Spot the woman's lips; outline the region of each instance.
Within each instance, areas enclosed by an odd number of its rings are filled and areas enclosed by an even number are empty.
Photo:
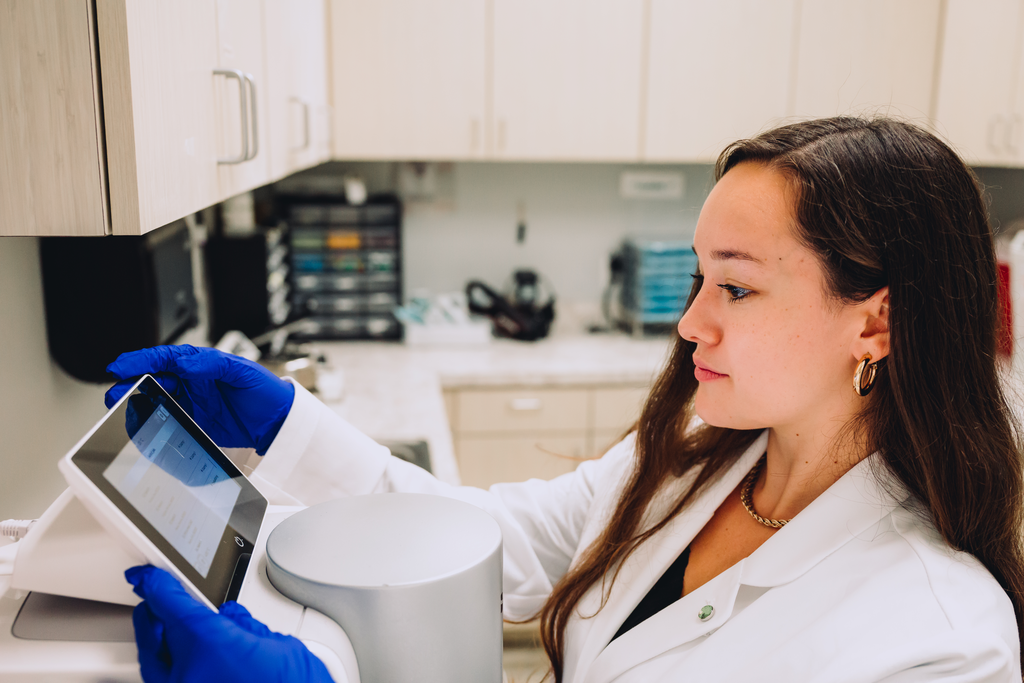
[[[718,373],[706,367],[702,364],[696,361],[695,362],[695,369],[694,373],[696,378],[699,382],[704,382],[727,377],[729,375]]]

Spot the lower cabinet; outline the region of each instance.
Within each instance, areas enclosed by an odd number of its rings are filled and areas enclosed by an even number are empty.
[[[582,461],[602,455],[636,420],[650,387],[641,384],[562,387],[447,388],[444,392],[462,484],[486,488],[494,483],[522,481],[533,478],[550,479],[571,471]]]
[[[487,488],[493,483],[523,481],[531,478],[550,479],[571,471],[586,457],[586,438],[582,433],[574,436],[548,436],[544,435],[479,437],[471,436],[456,438],[455,445],[462,484]]]

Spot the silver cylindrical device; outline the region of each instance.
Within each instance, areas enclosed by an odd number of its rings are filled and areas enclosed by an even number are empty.
[[[270,581],[285,596],[328,615],[342,627],[353,644],[362,683],[499,683],[502,679],[502,545],[499,525],[485,512],[469,503],[432,495],[393,493],[342,498],[319,504],[295,514],[277,526],[267,540],[267,570]]]

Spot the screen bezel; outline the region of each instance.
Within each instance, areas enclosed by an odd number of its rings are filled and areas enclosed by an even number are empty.
[[[88,438],[69,459],[85,476],[167,559],[212,605],[219,606],[226,601],[237,568],[244,565],[253,552],[268,502],[212,440],[160,385],[152,376],[146,375],[110,409]],[[129,398],[141,394],[164,406],[176,420],[228,476],[242,487],[205,578],[102,474],[130,439],[124,425]]]

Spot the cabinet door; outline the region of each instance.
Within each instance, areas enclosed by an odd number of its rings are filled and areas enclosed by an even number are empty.
[[[330,7],[331,69],[334,157],[364,159],[471,159],[483,157],[483,130],[485,91],[485,0],[447,0],[443,2],[409,2],[402,0],[332,0]]]
[[[456,453],[459,464],[460,477],[464,485],[486,488],[495,483],[523,481],[531,478],[550,479],[574,470],[585,457],[586,441],[583,435],[575,436],[528,436],[512,438],[490,437],[461,437],[456,442]]]
[[[643,0],[494,0],[493,90],[494,112],[493,135],[489,138],[495,158],[549,160],[638,160],[639,146],[643,26]]]
[[[325,160],[327,136],[323,121],[327,101],[325,0],[264,0],[266,43],[268,129],[271,179],[275,180]]]
[[[214,102],[214,73],[217,63],[216,16],[214,6],[207,0],[180,0],[152,3],[111,0],[96,3],[111,221],[114,234],[142,234],[218,202],[219,197],[217,184],[216,117]]]
[[[863,113],[901,116],[926,122],[930,112],[934,81],[941,3],[930,0],[808,0],[801,3],[801,11],[795,101],[792,113],[801,118]]]
[[[791,94],[795,44],[796,0],[720,0],[704,3],[686,3],[675,0],[651,0],[648,84],[644,159],[654,161],[713,161],[727,143],[752,135],[786,115]]]
[[[1024,167],[1024,2],[1020,2],[1017,7],[1018,13],[1018,29],[1011,62],[1012,72],[1010,92],[1011,102],[1008,114],[1005,118],[997,117],[992,125],[991,146],[999,147],[1002,143],[1002,150],[1008,158],[1008,165],[1015,167]]]
[[[1012,84],[1020,66],[1020,58],[1016,48],[1020,43],[1021,21],[1024,17],[1021,0],[948,0],[935,117],[936,130],[947,137],[970,163],[998,165],[1008,163],[1007,144],[1011,127]]]
[[[248,92],[247,109],[243,116],[239,79],[221,76],[215,80],[218,131],[217,149],[218,159],[237,158],[243,153],[243,138],[248,137],[249,159],[238,163],[218,163],[218,186],[220,198],[227,198],[269,182],[270,174],[268,135],[267,85],[264,58],[264,30],[262,0],[216,0],[216,12],[218,68],[238,70],[252,77],[255,92]]]
[[[105,203],[97,75],[94,45],[92,2],[80,0],[62,2],[16,2],[1,0],[0,5],[0,235],[103,235],[106,228]]]

